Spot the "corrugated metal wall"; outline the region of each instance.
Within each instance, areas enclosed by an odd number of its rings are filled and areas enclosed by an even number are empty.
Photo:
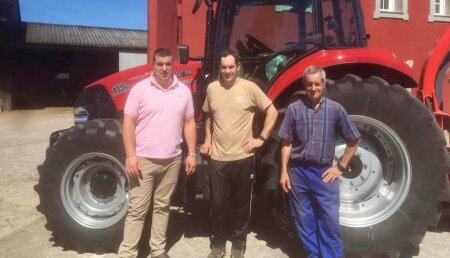
[[[120,71],[137,66],[146,64],[147,62],[147,54],[143,53],[135,53],[119,52],[119,71]]]

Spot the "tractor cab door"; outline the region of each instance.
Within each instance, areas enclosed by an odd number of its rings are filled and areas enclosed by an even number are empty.
[[[321,33],[317,28],[311,1],[285,0],[287,1],[222,1],[218,9],[218,25],[216,37],[216,55],[226,48],[234,50],[241,56],[241,63],[242,77],[255,80],[264,88],[267,82],[272,78],[291,60],[312,50],[316,44],[321,44]],[[218,67],[217,62],[214,67]],[[215,70],[215,75],[219,72]]]

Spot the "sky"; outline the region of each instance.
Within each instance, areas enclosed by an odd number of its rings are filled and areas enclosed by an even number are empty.
[[[19,0],[21,17],[21,20],[27,22],[36,22],[56,24],[75,25],[131,29],[147,29],[147,0]]]

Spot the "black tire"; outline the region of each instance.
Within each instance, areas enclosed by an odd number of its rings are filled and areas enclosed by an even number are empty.
[[[46,159],[40,169],[40,177],[37,188],[40,198],[39,210],[44,214],[47,220],[47,227],[54,232],[55,243],[68,248],[76,248],[78,252],[91,251],[97,252],[117,250],[123,235],[123,222],[128,206],[128,179],[124,171],[123,163],[125,155],[122,140],[122,128],[120,122],[113,120],[94,120],[71,127],[67,133],[61,135],[54,144],[47,149]]]
[[[341,178],[341,221],[345,253],[366,256],[383,256],[396,257],[402,255],[408,256],[417,249],[428,226],[437,224],[440,216],[438,209],[440,201],[446,198],[449,157],[447,152],[445,139],[431,112],[417,99],[399,85],[390,85],[379,77],[372,77],[363,80],[355,75],[346,75],[342,79],[328,82],[327,97],[340,103],[347,111],[362,134],[362,141],[348,171]],[[336,144],[336,156],[342,155],[344,143],[338,140]]]
[[[278,183],[279,181],[280,161],[281,139],[278,135],[278,132],[285,114],[287,108],[278,109],[278,117],[273,130],[263,146],[260,162],[257,175],[257,181],[262,181],[259,192],[261,192],[265,205],[270,207],[272,217],[280,228],[292,239],[296,239],[297,233],[291,217],[290,208],[289,196],[283,192]],[[300,92],[297,92],[292,95],[287,105],[298,99],[302,93]]]
[[[448,197],[448,176],[450,165],[450,159],[447,152],[445,139],[431,112],[417,99],[399,85],[390,85],[379,77],[372,77],[363,80],[355,75],[347,75],[337,81],[328,81],[326,96],[342,105],[346,110],[362,134],[362,142],[349,168],[340,179],[341,189],[341,221],[345,252],[348,257],[408,257],[416,252],[428,226],[437,224],[440,216],[438,209],[440,201]],[[275,220],[293,236],[288,197],[276,190],[271,203]],[[279,123],[268,143],[261,162],[268,173],[278,175],[280,140],[277,135]],[[345,145],[341,139],[336,140],[336,159],[342,155]],[[302,92],[295,92],[289,103],[298,99]]]

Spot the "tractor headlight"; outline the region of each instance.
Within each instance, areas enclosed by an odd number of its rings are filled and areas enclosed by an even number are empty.
[[[74,118],[74,122],[75,124],[82,123],[86,122],[88,120],[89,116],[89,114],[86,108],[87,107],[81,106],[77,106],[79,107],[74,107],[73,112]]]

